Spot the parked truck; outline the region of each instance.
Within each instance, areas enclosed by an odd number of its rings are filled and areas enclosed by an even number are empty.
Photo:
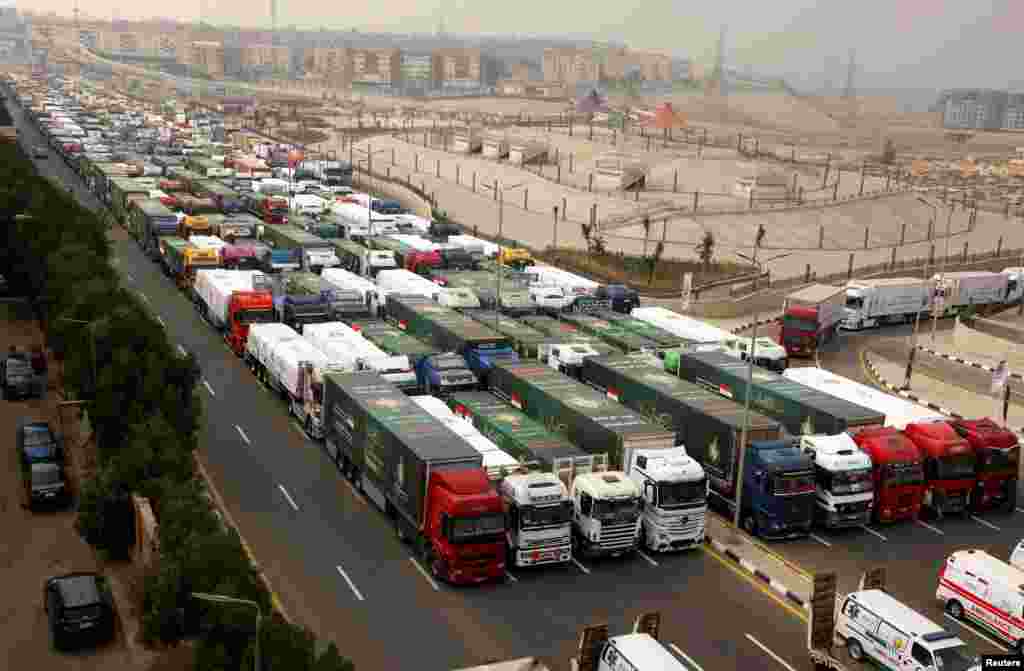
[[[422,358],[436,353],[436,348],[419,339],[402,331],[392,324],[385,320],[354,320],[349,324],[356,332],[388,354],[396,356],[406,356],[414,365]],[[475,376],[471,376],[475,385]]]
[[[382,350],[346,324],[339,322],[329,322],[322,324],[310,324],[306,329],[309,333],[309,338],[319,347],[347,366],[347,361],[353,361],[356,369],[374,372],[406,393],[415,393],[418,389],[417,379],[410,360],[406,355],[391,355]]]
[[[473,291],[479,299],[482,308],[489,310],[498,310],[508,315],[515,316],[533,313],[537,310],[531,301],[528,289],[504,277],[502,282],[500,299],[498,293],[498,276],[494,273],[480,270],[451,272],[447,270],[432,271],[432,279],[442,287],[463,288]]]
[[[872,464],[872,476],[874,487],[873,517],[877,522],[884,523],[905,519],[918,519],[922,505],[925,487],[924,458],[921,450],[900,431],[890,426],[863,429],[852,437],[858,447],[870,456]]]
[[[678,367],[683,378],[706,387],[740,403],[745,402],[748,391],[751,395],[751,407],[777,420],[794,436],[817,434],[834,435],[844,431],[852,431],[859,428],[884,425],[884,415],[875,411],[816,390],[769,371],[758,368],[754,368],[749,391],[747,380],[748,368],[746,364],[719,352],[692,352],[681,354],[682,365]]]
[[[603,355],[623,352],[624,351],[595,336],[586,334],[572,324],[559,320],[547,315],[532,315],[519,318],[523,323],[549,336],[549,343],[576,343],[583,344]],[[543,361],[547,359],[543,356],[539,355]]]
[[[428,275],[432,269],[440,268],[442,263],[441,254],[436,250],[429,251],[417,249],[405,243],[390,237],[368,237],[365,242],[373,249],[391,251],[394,255],[398,267],[402,268],[421,275]]]
[[[193,289],[195,301],[202,315],[216,328],[224,334],[225,341],[237,356],[244,355],[250,324],[275,322],[276,318],[271,290],[264,275],[260,271],[243,270],[203,269],[197,271]]]
[[[390,295],[385,308],[391,318],[396,321],[400,329],[430,342],[442,352],[455,352],[464,358],[469,368],[484,382],[496,363],[516,361],[518,357],[508,337],[461,314],[425,299],[411,296]]]
[[[560,318],[585,333],[590,334],[601,339],[615,347],[626,352],[647,351],[655,351],[658,347],[657,343],[615,323],[589,314],[567,313],[560,315]]]
[[[323,281],[339,289],[357,293],[360,297],[368,310],[370,312],[378,286],[371,280],[339,267],[333,268],[325,268],[320,275]]]
[[[967,440],[959,435],[949,423],[943,421],[906,424],[904,433],[921,451],[923,456],[926,485],[924,493],[923,505],[928,508],[940,519],[947,513],[957,513],[967,516],[970,512],[970,497],[976,487],[976,455]]]
[[[327,240],[311,234],[295,226],[286,225],[264,227],[261,239],[276,249],[286,249],[299,250],[299,261],[301,269],[315,273],[320,273],[323,269],[338,266],[340,262],[335,253],[333,245]]]
[[[1016,434],[987,418],[971,420],[959,418],[950,420],[950,424],[958,434],[968,441],[976,455],[977,471],[977,485],[971,496],[971,507],[977,511],[998,508],[1013,512],[1016,506],[1020,449]]]
[[[177,218],[175,214],[158,200],[154,199],[136,201],[130,210],[130,229],[139,244],[149,257],[155,259],[159,256],[159,240],[162,236],[174,236],[177,228]]]
[[[186,291],[190,291],[194,281],[196,271],[203,268],[218,268],[220,264],[220,258],[217,250],[200,248],[190,242],[185,241],[177,242],[181,238],[161,238],[161,252],[166,261],[166,267],[170,270],[170,274],[179,288]]]
[[[686,347],[691,344],[689,339],[676,335],[646,321],[614,311],[600,310],[590,314],[595,317],[609,322],[616,326],[641,336],[654,343],[660,349]]]
[[[887,324],[913,321],[919,313],[926,312],[931,304],[931,295],[934,283],[925,282],[918,278],[884,278],[880,279],[856,280],[848,283],[845,290],[845,306],[842,327],[847,330],[857,330]]]
[[[813,357],[819,348],[833,339],[844,320],[846,297],[844,288],[821,284],[814,284],[788,295],[784,300],[781,332],[780,338],[788,356],[808,356]]]
[[[340,267],[363,277],[375,278],[381,270],[398,268],[393,251],[372,249],[353,240],[331,239],[330,241],[334,248],[339,260]]]
[[[253,240],[258,239],[261,229],[264,225],[261,220],[250,214],[243,212],[238,212],[228,215],[208,215],[211,226],[211,233],[231,243],[237,240]]]
[[[224,269],[235,270],[259,270],[262,265],[256,248],[251,244],[229,244],[220,250],[220,255],[221,265]]]
[[[270,277],[273,289],[275,309],[279,321],[301,333],[305,324],[331,322],[330,297],[318,287],[311,287],[304,277],[296,273],[286,273]]]
[[[505,570],[505,530],[503,505],[482,467],[482,455],[380,376],[364,373],[327,375],[325,380],[326,452],[346,477],[392,519],[401,538],[409,539],[432,575],[458,583],[473,583],[504,578]]]
[[[455,415],[470,421],[476,429],[503,450],[527,466],[530,472],[506,475],[499,486],[506,512],[506,538],[509,562],[513,566],[532,566],[570,561],[574,504],[568,493],[576,474],[603,472],[607,470],[607,460],[604,455],[591,455],[581,450],[562,437],[549,431],[541,424],[492,394],[483,392],[459,392],[448,400]]]
[[[494,311],[475,310],[466,312],[467,316],[483,324],[508,337],[520,358],[527,359],[537,359],[540,346],[550,339],[547,335],[521,322]]]
[[[307,317],[301,323],[312,323],[328,320],[360,319],[369,316],[369,309],[361,294],[356,291],[337,286],[312,273],[299,271],[275,276],[270,280],[275,292],[275,304],[279,304],[279,316],[283,322],[288,323],[286,314],[289,304],[294,312],[295,306],[304,305],[309,309],[298,310]],[[325,319],[318,318],[321,312],[325,315]]]
[[[246,210],[261,219],[264,223],[272,225],[282,225],[286,223],[289,209],[287,199],[279,196],[255,192],[245,194],[243,198],[245,203]]]
[[[221,211],[217,204],[212,198],[206,197],[201,198],[190,194],[177,194],[176,199],[179,208],[188,215],[200,215],[217,213]]]
[[[1003,304],[1012,299],[1009,284],[1010,276],[1006,274],[980,271],[963,271],[935,275],[936,289],[944,298],[944,307],[943,316],[953,316],[968,308],[984,308]]]
[[[816,479],[816,494],[815,519],[825,528],[862,527],[870,522],[874,503],[874,486],[872,474],[872,464],[870,456],[859,448],[846,432],[832,436],[822,435],[806,435],[800,437],[800,447],[813,460]]]
[[[496,365],[490,374],[490,386],[494,391],[530,416],[556,432],[563,432],[571,442],[587,452],[608,455],[613,466],[630,464],[636,450],[670,452],[675,446],[675,435],[586,385],[561,374],[542,364],[521,362]],[[593,507],[583,506],[576,518],[574,533],[575,549],[584,554],[620,554],[636,550],[642,521],[639,507],[640,489],[624,471],[606,472],[597,478],[594,474],[576,476],[572,486],[574,502],[581,493],[598,500]],[[587,517],[587,509],[593,514]]]

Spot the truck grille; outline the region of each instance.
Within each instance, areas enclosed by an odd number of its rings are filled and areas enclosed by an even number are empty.
[[[603,525],[599,544],[602,549],[613,550],[630,548],[635,545],[637,540],[635,523],[611,525]]]
[[[569,538],[568,534],[566,536],[562,537],[542,539],[529,539],[521,538],[520,543],[521,548],[526,549],[539,548],[553,546],[560,546],[569,544]]]
[[[705,512],[703,508],[698,511],[691,512],[680,517],[668,518],[665,525],[670,534],[684,534],[689,535],[698,533],[704,526]]]
[[[847,515],[861,513],[868,511],[870,506],[870,501],[864,501],[860,502],[839,504],[836,505],[836,511],[840,514]]]
[[[899,497],[899,501],[898,505],[901,507],[908,507],[913,505],[915,501],[915,497],[912,495],[902,495]]]

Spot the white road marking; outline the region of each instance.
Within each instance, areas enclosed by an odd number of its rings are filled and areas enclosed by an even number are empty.
[[[981,525],[989,528],[995,531],[1001,531],[1001,528],[985,520],[981,519],[974,515],[970,515],[971,519]]]
[[[505,574],[506,578],[512,582],[518,582],[518,578],[517,578],[512,574],[506,570]]]
[[[287,500],[288,502],[295,511],[299,511],[298,506],[284,487],[284,486],[278,483],[278,488]]]
[[[704,671],[702,667],[698,664],[688,655],[675,644],[673,643],[669,643],[669,647],[678,655],[688,662],[696,671]]]
[[[861,528],[865,531],[877,537],[883,541],[887,541],[887,537],[871,528],[866,525],[861,525]]]
[[[1009,652],[1009,649],[989,636],[969,626],[953,617],[947,613],[943,613],[945,618],[955,623],[967,631],[997,647],[1005,652]]]
[[[187,352],[183,346],[179,344],[177,348],[183,357],[187,357]]]
[[[416,559],[410,557],[409,560],[417,570],[428,582],[435,591],[440,591],[440,588],[436,582],[429,574],[419,563]]]
[[[248,437],[244,431],[240,426],[236,425],[236,429],[244,441],[247,445],[251,445],[251,442]]]
[[[935,527],[920,520],[916,520],[918,525],[930,530],[939,535],[945,535],[943,531]]]
[[[352,591],[355,595],[357,599],[361,601],[365,600],[361,593],[354,584],[347,574],[339,564],[336,569],[343,578],[347,583]]]
[[[583,572],[588,575],[591,573],[591,570],[583,565],[574,557],[571,560],[573,564]]]
[[[782,666],[789,671],[795,671],[794,668],[766,646],[751,635],[748,632],[745,637],[762,650]]]
[[[216,397],[216,394],[210,385],[209,382],[204,379],[203,384],[212,397]]]
[[[810,538],[823,545],[826,547],[831,548],[832,544],[820,537],[815,534],[810,534]]]
[[[658,562],[653,559],[641,550],[637,550],[637,554],[653,567],[659,566]]]

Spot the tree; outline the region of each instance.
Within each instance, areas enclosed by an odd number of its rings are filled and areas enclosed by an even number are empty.
[[[650,218],[647,216],[645,216],[642,221],[642,225],[644,230],[644,239],[642,256],[646,257],[647,253],[647,248],[651,224]]]
[[[649,274],[648,285],[652,285],[657,266],[664,252],[665,246],[663,241],[658,241],[653,253],[647,260],[649,267]]]
[[[696,252],[702,264],[705,274],[709,271],[714,255],[716,242],[715,237],[712,231],[706,230],[700,241],[696,246]]]

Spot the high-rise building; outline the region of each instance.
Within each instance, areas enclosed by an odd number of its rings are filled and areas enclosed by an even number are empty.
[[[958,89],[944,93],[943,120],[944,127],[954,129],[981,129],[996,130],[1002,128],[1006,120],[1008,93],[1004,91],[981,89]]]
[[[482,55],[480,49],[470,48],[446,48],[435,50],[432,55],[433,61],[433,78],[437,87],[443,89],[476,89],[482,85]]]

